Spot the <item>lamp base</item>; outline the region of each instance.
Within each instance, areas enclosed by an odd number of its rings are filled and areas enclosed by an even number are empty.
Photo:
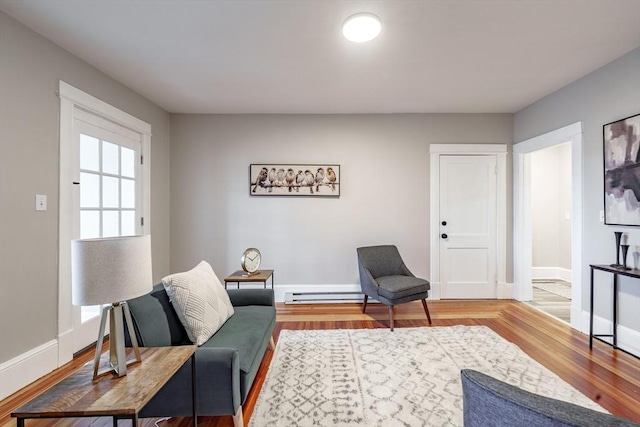
[[[117,378],[127,375],[127,366],[131,364],[141,362],[141,357],[136,336],[134,332],[130,311],[126,302],[117,302],[103,308],[98,339],[96,345],[96,352],[94,362],[94,368],[93,379],[113,372]],[[109,317],[110,325],[110,340],[109,369],[99,373],[99,368],[107,317]],[[132,345],[136,358],[129,361],[126,360],[123,320],[126,321]]]

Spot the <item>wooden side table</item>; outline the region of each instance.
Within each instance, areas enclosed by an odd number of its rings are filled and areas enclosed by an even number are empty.
[[[233,273],[224,279],[225,289],[227,288],[227,283],[237,283],[238,288],[240,287],[240,283],[257,282],[262,282],[264,285],[265,290],[266,288],[267,280],[271,277],[271,287],[273,290],[274,282],[274,270],[257,270],[255,274],[250,275],[246,272],[242,270],[238,270]]]
[[[93,362],[88,363],[81,369],[45,391],[29,402],[14,411],[11,416],[17,418],[17,427],[24,427],[25,419],[44,418],[92,417],[109,416],[113,418],[113,426],[117,427],[117,419],[132,419],[132,426],[138,426],[138,414],[151,399],[186,362],[190,357],[192,362],[192,378],[193,422],[197,425],[196,405],[195,356],[196,345],[185,346],[140,348],[142,358],[142,362],[128,366],[126,377],[115,378],[112,374],[105,375],[93,381]],[[106,361],[109,356],[107,352],[100,361]]]

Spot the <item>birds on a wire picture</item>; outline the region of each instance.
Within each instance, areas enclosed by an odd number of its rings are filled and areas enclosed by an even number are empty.
[[[251,164],[249,170],[250,177],[249,184],[249,193],[253,196],[307,196],[340,197],[340,165],[334,164]]]

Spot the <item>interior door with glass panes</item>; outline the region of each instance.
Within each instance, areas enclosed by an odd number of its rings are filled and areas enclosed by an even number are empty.
[[[142,230],[141,223],[141,146],[140,135],[106,120],[88,114],[74,121],[74,133],[77,138],[77,158],[79,169],[78,191],[74,192],[74,239],[84,239],[122,236],[140,234]],[[98,332],[102,306],[74,306],[74,353],[96,342]]]

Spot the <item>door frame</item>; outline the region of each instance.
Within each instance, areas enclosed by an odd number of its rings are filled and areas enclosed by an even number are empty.
[[[571,142],[572,210],[572,263],[572,285],[571,326],[583,332],[581,319],[583,286],[582,242],[583,216],[582,208],[583,200],[582,165],[583,161],[582,144],[582,122],[577,122],[561,128],[515,144],[513,148],[514,210],[514,298],[521,301],[531,300],[532,296],[532,225],[531,202],[531,176],[530,153],[535,151],[565,143]]]
[[[440,174],[440,156],[447,155],[488,155],[496,157],[497,200],[496,265],[496,271],[497,299],[511,299],[513,294],[512,286],[506,283],[506,212],[507,208],[506,197],[506,168],[507,144],[431,144],[429,149],[430,153],[430,268],[431,272],[430,276],[431,288],[430,299],[441,299],[440,264],[439,247],[440,243],[439,224]]]
[[[73,359],[73,329],[74,325],[71,280],[71,247],[70,242],[73,237],[74,223],[79,218],[74,211],[74,198],[78,189],[72,182],[79,182],[79,154],[74,148],[73,128],[76,114],[81,111],[88,112],[136,132],[140,134],[145,165],[141,178],[144,189],[142,200],[141,213],[145,220],[142,230],[143,234],[148,234],[150,229],[150,157],[151,125],[111,105],[60,80],[58,94],[60,99],[59,146],[59,219],[58,276],[58,367]]]

